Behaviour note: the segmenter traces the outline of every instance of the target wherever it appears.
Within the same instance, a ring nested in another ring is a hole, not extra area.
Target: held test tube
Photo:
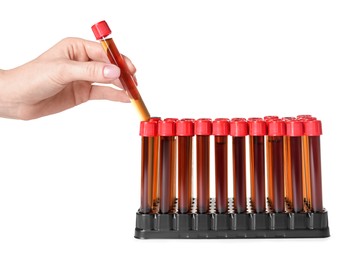
[[[96,39],[100,41],[111,63],[117,65],[121,71],[120,80],[125,90],[129,97],[131,102],[137,110],[139,114],[141,121],[146,121],[150,119],[150,115],[143,101],[137,88],[137,84],[133,77],[129,71],[128,67],[123,57],[118,50],[112,38],[106,38],[112,33],[106,21],[101,21],[91,27]]]

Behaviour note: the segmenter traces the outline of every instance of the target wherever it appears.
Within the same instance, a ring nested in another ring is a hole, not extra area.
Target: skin
[[[83,103],[89,100],[96,100],[101,99],[122,102],[129,102],[129,99],[122,87],[121,83],[119,79],[120,73],[120,69],[116,66],[110,63],[100,43],[90,41],[78,38],[65,38],[35,59],[21,66],[8,70],[0,70],[0,117],[25,120],[33,119],[57,113]],[[136,69],[128,58],[124,57],[132,75],[135,75]],[[98,84],[91,85],[96,82],[107,84],[112,84],[117,87],[101,86]]]

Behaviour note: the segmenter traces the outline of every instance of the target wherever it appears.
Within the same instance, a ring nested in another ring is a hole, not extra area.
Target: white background
[[[332,257],[348,253],[353,230],[351,197],[352,177],[352,95],[348,94],[353,83],[353,6],[351,1],[121,1],[23,1],[2,1],[0,9],[0,68],[9,69],[20,65],[36,57],[63,38],[71,36],[95,40],[90,27],[99,20],[106,20],[112,29],[114,38],[121,52],[130,57],[136,66],[140,92],[153,116],[170,117],[212,117],[295,116],[301,114],[311,114],[322,120],[324,133],[321,139],[324,205],[328,211],[331,237],[326,239],[207,240],[139,240],[134,238],[135,214],[139,206],[140,150],[139,124],[137,114],[131,105],[104,101],[92,101],[65,112],[31,121],[0,119],[0,259],[114,259],[126,257],[179,259],[248,258],[281,257],[286,259]]]

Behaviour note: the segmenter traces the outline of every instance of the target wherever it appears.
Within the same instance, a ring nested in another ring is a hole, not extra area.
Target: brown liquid
[[[157,202],[159,198],[159,137],[157,136],[156,135],[153,149],[154,158],[153,165],[153,183],[152,196],[152,200],[154,204],[157,203]]]
[[[123,57],[119,52],[112,38],[111,38],[100,41],[106,52],[109,59],[111,63],[117,65],[120,69],[120,80],[123,86],[131,101],[135,107],[138,111],[141,119],[141,121],[146,121],[151,117],[137,89],[136,83],[128,68],[126,63]]]
[[[227,141],[227,136],[215,136],[215,172],[216,194],[216,209],[218,213],[226,213],[228,209],[228,185],[227,178],[228,172],[227,174],[228,157],[227,152],[228,148]]]
[[[141,148],[141,196],[140,213],[150,213],[153,203],[152,197],[153,181],[153,161],[154,157],[153,155],[154,137],[142,137]]]
[[[267,143],[266,147],[267,171],[267,192],[269,207],[272,208],[273,206],[273,180],[272,161],[272,143],[268,141],[270,140],[268,139],[272,137],[266,137]]]
[[[273,211],[277,213],[284,211],[284,163],[283,140],[283,136],[268,136],[268,145],[271,146],[270,151],[271,152],[270,157],[270,165],[271,167],[269,172],[272,176],[271,180],[272,182],[271,186],[272,190],[272,194],[273,196],[271,201]]]
[[[311,190],[312,194],[311,195],[312,201],[311,205],[314,212],[320,212],[323,210],[322,191],[321,165],[320,141],[320,136],[310,136],[309,138],[308,136],[309,150],[309,160],[310,170]]]
[[[251,189],[251,195],[252,207],[255,212],[259,213],[265,211],[265,169],[264,146],[264,136],[250,136],[249,141],[250,139],[250,167]]]
[[[288,203],[292,206],[293,198],[293,191],[292,178],[291,167],[291,163],[290,154],[291,156],[290,149],[290,137],[288,136],[284,136],[284,173],[285,191],[284,189],[285,194],[285,198],[286,198]],[[301,168],[301,163],[300,166]]]
[[[173,169],[172,168],[173,142],[174,136],[160,136],[160,171],[159,186],[160,184],[159,190],[160,194],[159,213],[167,213],[173,210],[173,206],[172,189],[173,179],[172,173]]]
[[[192,199],[192,136],[178,136],[178,211],[181,213],[186,213],[190,212]]]
[[[234,205],[234,209],[236,213],[241,213],[246,211],[246,150],[245,137],[232,137],[233,172],[233,185]]]
[[[309,145],[308,136],[303,136],[302,139],[302,147],[303,167],[303,196],[305,201],[309,211],[310,209],[311,211],[311,188],[310,171],[309,152]]]
[[[196,149],[197,155],[197,213],[207,213],[209,209],[210,193],[210,136],[197,136],[197,145]]]
[[[170,204],[173,205],[176,199],[176,184],[177,182],[176,177],[176,173],[177,155],[177,147],[176,136],[172,136],[171,139],[171,166],[170,171],[171,181],[170,200]]]
[[[290,148],[289,152],[290,156],[289,159],[290,163],[291,179],[293,196],[292,197],[292,208],[294,212],[299,212],[303,211],[303,195],[302,172],[302,144],[301,137],[299,136],[297,137],[289,137],[290,144]]]

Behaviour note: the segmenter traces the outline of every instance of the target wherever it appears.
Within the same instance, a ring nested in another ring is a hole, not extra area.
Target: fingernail
[[[120,74],[120,70],[117,66],[111,65],[106,65],[103,70],[103,74],[105,78],[114,79],[115,79],[119,78]]]

